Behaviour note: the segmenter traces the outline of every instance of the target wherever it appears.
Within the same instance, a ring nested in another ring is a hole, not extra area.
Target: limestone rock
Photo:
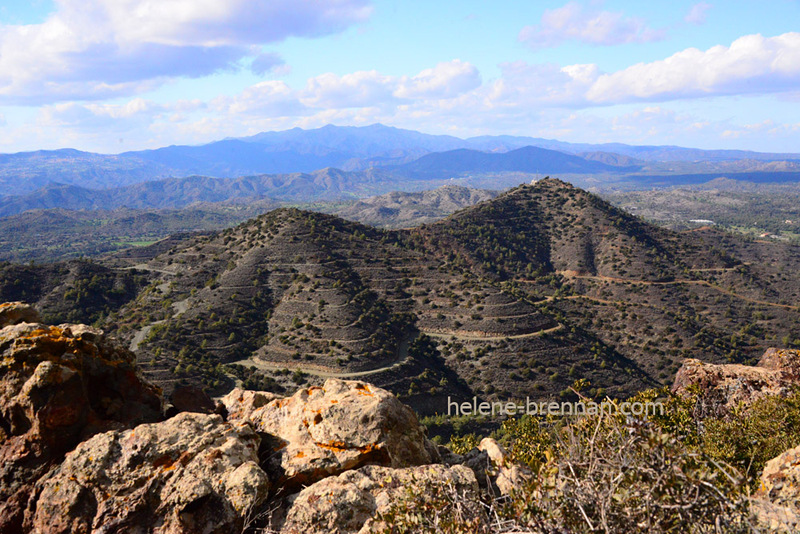
[[[31,500],[26,516],[26,528],[38,534],[65,534],[86,532],[218,533],[241,532],[247,519],[254,514],[267,495],[270,485],[266,473],[258,467],[259,438],[249,426],[226,424],[219,415],[182,413],[164,422],[142,425],[127,431],[113,431],[96,435],[68,454],[62,464],[37,484],[37,494]]]
[[[229,420],[249,421],[261,435],[265,446],[262,455],[267,458],[265,467],[272,478],[291,489],[371,463],[394,467],[404,467],[427,464],[440,461],[435,447],[427,438],[413,411],[387,391],[362,382],[328,379],[322,387],[312,387],[300,390],[291,397],[273,400],[251,411],[248,406],[263,400],[243,400],[237,408],[230,395],[225,402],[229,409]]]
[[[228,416],[231,420],[250,420],[252,413],[256,410],[264,406],[274,400],[282,398],[281,396],[268,392],[245,390],[239,388],[235,388],[223,398],[221,401],[227,412]]]
[[[0,328],[25,322],[28,323],[37,323],[41,321],[38,313],[34,308],[27,304],[20,302],[7,302],[5,303],[0,303]]]
[[[760,523],[768,528],[770,532],[797,532],[800,527],[800,446],[787,451],[767,462],[761,476],[761,483],[758,490],[754,496],[753,508]]]
[[[437,488],[445,487],[449,491],[454,492],[479,522],[484,521],[483,510],[479,502],[478,484],[472,471],[463,466],[449,467],[437,464],[401,469],[393,469],[380,466],[368,466],[320,481],[306,488],[291,499],[288,511],[280,530],[281,534],[345,534],[352,533],[367,534],[380,530],[376,515],[387,512],[396,504],[413,492],[423,497],[433,494]]]
[[[783,380],[796,383],[800,383],[800,350],[770,348],[764,354],[758,363],[758,367],[779,371]]]
[[[7,533],[19,532],[24,508],[34,482],[56,464],[81,441],[99,432],[128,428],[143,422],[158,421],[161,413],[161,401],[158,389],[144,381],[136,369],[134,355],[112,343],[99,330],[82,325],[49,326],[36,323],[23,322],[0,329],[0,481],[0,532]]]
[[[698,387],[701,393],[700,400],[705,409],[714,411],[721,410],[729,410],[740,403],[749,404],[764,396],[789,394],[793,386],[799,385],[798,372],[800,368],[800,351],[769,349],[756,367],[736,364],[708,364],[695,359],[686,359],[676,375],[673,391],[683,395],[693,386]]]

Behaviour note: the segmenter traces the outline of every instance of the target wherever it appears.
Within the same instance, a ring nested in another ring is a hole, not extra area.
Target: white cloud
[[[320,108],[337,108],[366,107],[383,103],[388,103],[393,99],[392,94],[394,88],[395,80],[391,77],[380,74],[377,70],[370,71],[359,71],[341,76],[330,73],[323,74],[309,79],[303,92],[301,100],[306,106]]]
[[[662,60],[650,63],[640,63],[614,73],[601,75],[585,95],[591,101],[597,103],[629,102],[639,100],[663,101],[681,98],[739,94],[758,94],[775,93],[795,90],[800,80],[800,33],[787,33],[773,38],[766,38],[760,35],[750,35],[739,38],[728,47],[716,46],[704,51],[693,48],[687,49]]]
[[[456,59],[449,62],[443,62],[412,77],[405,76],[401,77],[383,75],[377,71],[359,71],[341,76],[330,73],[320,75],[308,80],[306,87],[301,96],[301,101],[306,105],[313,108],[348,108],[395,105],[408,100],[433,99],[449,99],[477,88],[482,84],[478,70],[469,63]]]
[[[665,38],[665,31],[650,28],[643,19],[636,17],[627,17],[622,13],[605,11],[587,10],[578,2],[571,2],[559,8],[545,11],[539,24],[523,27],[518,37],[520,41],[534,48],[554,47],[565,41],[573,40],[590,44],[607,46],[627,43],[656,41]]]
[[[340,31],[352,24],[366,20],[372,10],[366,0],[58,0],[58,10],[41,24],[0,26],[0,100],[9,103],[46,103],[66,100],[97,99],[140,92],[151,89],[168,78],[204,76],[225,68],[235,68],[240,59],[253,55],[254,46],[281,41],[291,36],[312,37]],[[266,54],[256,55],[253,68],[264,72],[280,64],[280,58]]]
[[[684,19],[688,24],[701,25],[706,22],[706,12],[714,6],[706,2],[699,2],[691,7]]]
[[[252,114],[264,117],[279,117],[303,115],[306,107],[300,102],[298,94],[283,81],[264,81],[247,88],[238,95],[233,97],[223,96],[215,99],[211,102],[211,106],[217,113],[236,115]]]
[[[494,107],[523,106],[554,106],[573,107],[585,104],[585,93],[600,74],[595,64],[578,64],[561,67],[555,64],[529,64],[523,61],[500,64],[502,75],[492,83],[487,94],[487,99]]]
[[[791,124],[785,123],[777,123],[769,118],[761,122],[748,124],[738,127],[731,127],[722,132],[721,137],[729,139],[744,139],[742,140],[755,139],[761,140],[768,139],[779,139],[797,135],[800,131],[800,123]]]
[[[38,125],[49,127],[64,127],[87,131],[106,129],[118,131],[147,125],[162,113],[168,110],[170,106],[163,106],[150,101],[139,98],[135,98],[123,104],[81,104],[73,102],[56,104],[42,107],[39,112]]]
[[[269,52],[261,53],[254,58],[250,66],[250,70],[257,75],[262,76],[272,71],[276,71],[281,67],[285,66],[285,63],[281,57],[277,54]]]
[[[275,42],[291,36],[313,37],[343,30],[352,23],[366,20],[372,10],[364,0],[223,0],[94,0],[106,14],[120,39],[127,42],[148,42],[181,46],[190,45],[210,47]],[[66,3],[74,3],[80,9],[84,9],[85,0],[61,0]]]
[[[403,77],[393,94],[399,98],[450,98],[474,89],[481,85],[481,78],[477,69],[469,63],[457,59],[453,61],[440,63],[433,68],[424,70],[412,78]]]
[[[137,98],[114,104],[67,102],[43,107],[36,125],[43,131],[32,131],[21,119],[6,117],[13,124],[1,130],[20,132],[14,136],[2,135],[3,147],[29,134],[28,144],[56,139],[88,139],[88,146],[113,147],[118,133],[128,142],[150,147],[176,143],[196,143],[296,126],[317,127],[329,122],[339,124],[368,124],[380,122],[419,130],[463,135],[502,132],[558,137],[594,136],[598,140],[659,143],[671,138],[685,144],[692,138],[708,146],[702,138],[756,141],[755,129],[702,116],[688,117],[675,112],[664,102],[730,95],[773,94],[779,99],[797,99],[800,82],[800,33],[791,33],[769,38],[758,35],[744,36],[728,46],[716,46],[707,50],[687,49],[660,61],[639,64],[611,73],[602,73],[596,64],[532,64],[522,61],[501,64],[499,77],[483,82],[475,65],[456,59],[434,65],[414,75],[396,76],[373,70],[339,74],[328,73],[310,78],[298,88],[280,80],[265,80],[232,95],[222,95],[207,101],[187,100],[164,104]],[[796,124],[790,129],[761,125],[759,131],[772,140],[789,139],[798,134]],[[630,109],[639,102],[653,102],[639,109]]]

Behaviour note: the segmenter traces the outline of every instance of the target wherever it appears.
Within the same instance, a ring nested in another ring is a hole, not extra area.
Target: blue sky
[[[616,142],[800,152],[800,0],[635,2],[629,1],[507,1],[463,0],[456,2],[356,0],[28,0],[0,4],[0,152],[68,147],[110,153],[175,144],[194,144],[269,130],[380,123],[427,132],[466,136],[490,134],[528,135],[577,142]]]

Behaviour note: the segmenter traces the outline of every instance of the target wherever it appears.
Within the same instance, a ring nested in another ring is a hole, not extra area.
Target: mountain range
[[[50,322],[83,321],[105,327],[135,350],[148,376],[168,391],[180,384],[198,384],[220,394],[238,383],[278,392],[331,377],[363,377],[397,393],[423,413],[446,411],[446,397],[498,399],[570,397],[569,386],[579,377],[591,382],[591,395],[623,396],[649,386],[669,383],[684,357],[713,362],[750,362],[770,346],[792,346],[799,317],[800,255],[796,248],[780,243],[748,240],[707,227],[679,233],[650,225],[585,191],[558,180],[544,179],[471,206],[439,221],[405,230],[382,230],[329,215],[286,208],[277,209],[226,230],[176,238],[95,261],[0,266],[0,299],[33,301]]]
[[[704,150],[666,146],[634,146],[619,144],[574,144],[530,137],[488,136],[460,139],[452,136],[430,135],[376,124],[364,127],[327,126],[311,130],[294,129],[280,132],[267,132],[248,137],[223,140],[197,146],[176,146],[110,155],[96,154],[69,149],[0,155],[0,194],[7,196],[25,195],[54,183],[97,190],[123,187],[144,182],[198,175],[207,177],[228,178],[269,174],[278,175],[310,174],[321,169],[334,168],[350,173],[354,184],[368,183],[375,169],[390,168],[394,179],[382,190],[370,189],[369,194],[389,192],[400,180],[451,179],[453,173],[472,173],[520,172],[545,174],[590,173],[628,174],[633,172],[695,174],[720,171],[729,172],[764,171],[763,162],[784,161],[777,171],[798,172],[799,154],[774,154],[729,150]],[[741,162],[731,168],[730,161]]]

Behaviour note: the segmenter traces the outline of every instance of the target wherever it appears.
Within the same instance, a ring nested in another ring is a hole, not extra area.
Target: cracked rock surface
[[[243,398],[242,390],[235,390],[223,399],[231,420],[248,421],[263,438],[262,457],[266,459],[265,469],[278,484],[293,489],[368,463],[394,467],[405,467],[428,464],[439,461],[439,455],[434,446],[427,438],[413,411],[387,391],[363,382],[328,379],[323,386],[302,389],[290,397],[274,399],[255,409]]]

